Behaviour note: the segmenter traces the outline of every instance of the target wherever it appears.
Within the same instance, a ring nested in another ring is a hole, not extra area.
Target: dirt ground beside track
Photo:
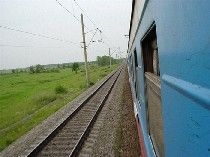
[[[133,104],[131,92],[130,87],[128,80],[127,68],[124,69],[114,88],[107,101],[106,105],[108,106],[106,110],[106,115],[104,118],[103,125],[101,128],[93,148],[93,152],[91,156],[103,156],[132,157],[136,157],[140,156],[140,148],[138,140],[138,136],[135,118],[133,108]]]
[[[118,156],[140,156],[140,149],[138,138],[138,134],[137,130],[136,123],[133,110],[133,104],[131,92],[128,80],[128,75],[125,76],[125,81],[123,90],[122,101],[122,113],[121,117],[122,125],[121,129],[122,131],[122,153]]]

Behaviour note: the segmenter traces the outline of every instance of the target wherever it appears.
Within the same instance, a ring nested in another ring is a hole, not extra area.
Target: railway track
[[[111,91],[121,72],[121,68],[120,68],[95,90],[87,99],[83,101],[75,111],[55,129],[53,130],[51,134],[36,146],[32,151],[27,154],[28,157],[36,156],[40,157],[47,156],[60,156],[58,157],[67,156],[72,157],[78,155],[82,146],[84,142],[88,136],[98,116]]]

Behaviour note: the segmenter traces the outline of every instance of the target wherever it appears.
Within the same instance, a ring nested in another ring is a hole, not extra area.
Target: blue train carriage
[[[165,0],[161,1],[157,0],[133,0],[132,5],[132,10],[130,26],[127,61],[128,65],[129,79],[131,86],[134,103],[134,108],[136,115],[139,133],[142,156],[190,157],[198,156],[205,157],[210,156],[210,0]]]

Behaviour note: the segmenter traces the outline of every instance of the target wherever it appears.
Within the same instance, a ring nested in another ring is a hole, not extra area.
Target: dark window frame
[[[155,49],[158,53],[158,47],[154,48],[153,46],[152,48],[152,44],[153,42],[156,43],[156,47],[157,46],[157,42],[156,27],[155,23],[153,21],[153,23],[150,28],[146,33],[141,40],[142,53],[143,57],[144,72],[149,72],[154,73],[153,60],[154,62],[153,54],[154,56],[154,51]],[[160,76],[159,61],[159,55],[157,54],[156,62],[158,62],[158,66],[156,68],[158,69],[155,71],[158,71],[156,75],[159,76]],[[145,53],[146,52],[148,53]]]
[[[135,48],[133,52],[134,54],[134,59],[135,67],[138,67],[138,65],[137,52]]]
[[[155,132],[154,132],[157,128],[154,126],[154,119],[155,115],[153,118],[154,109],[158,109],[157,111],[160,116],[158,123],[159,124],[163,123],[162,119],[162,115],[160,114],[159,113],[162,112],[161,100],[160,85],[160,73],[154,73],[155,70],[159,72],[160,72],[159,65],[159,58],[158,54],[157,41],[156,26],[154,21],[143,37],[140,42],[142,50],[141,57],[145,78],[144,76],[145,94],[145,103],[147,123],[148,123],[147,127],[148,133],[153,144],[155,152],[157,156],[162,156],[164,151],[163,135],[163,131],[161,127],[157,129],[159,129],[161,130],[160,134]],[[153,95],[156,91],[156,94],[159,94],[160,102],[161,103],[155,103],[151,97],[151,93]],[[155,46],[151,45],[155,42],[154,41],[156,42],[156,47],[157,49],[154,49]],[[155,62],[156,64],[158,61],[158,66],[154,66]],[[156,53],[156,57],[154,57],[154,53]],[[154,67],[158,69],[153,70]],[[155,84],[152,83],[155,82]],[[162,140],[157,140],[160,139]]]

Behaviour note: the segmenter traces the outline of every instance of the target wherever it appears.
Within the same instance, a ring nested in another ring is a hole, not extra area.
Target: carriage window
[[[155,25],[154,27],[147,35],[142,42],[143,54],[144,64],[144,68],[145,72],[150,72],[158,76],[160,76],[159,59],[158,50],[157,41],[156,30]]]
[[[132,66],[133,62],[132,64],[132,58],[130,54],[130,60],[129,58],[130,66],[130,70],[132,73],[133,64]]]
[[[134,83],[136,94],[136,99],[138,96],[138,89],[137,85],[138,87],[137,80],[137,71],[136,67],[138,67],[137,54],[136,50],[134,50],[134,64],[135,68],[134,66],[135,70],[135,78]]]
[[[135,49],[134,51],[134,55],[135,67],[138,67],[137,54]]]
[[[142,50],[144,67],[145,81],[145,87],[146,103],[147,113],[148,127],[148,131],[150,136],[157,155],[158,156],[164,156],[163,132],[162,115],[161,95],[160,90],[161,89],[160,84],[160,80],[159,55],[158,50],[156,30],[156,26],[154,24],[141,41]]]

